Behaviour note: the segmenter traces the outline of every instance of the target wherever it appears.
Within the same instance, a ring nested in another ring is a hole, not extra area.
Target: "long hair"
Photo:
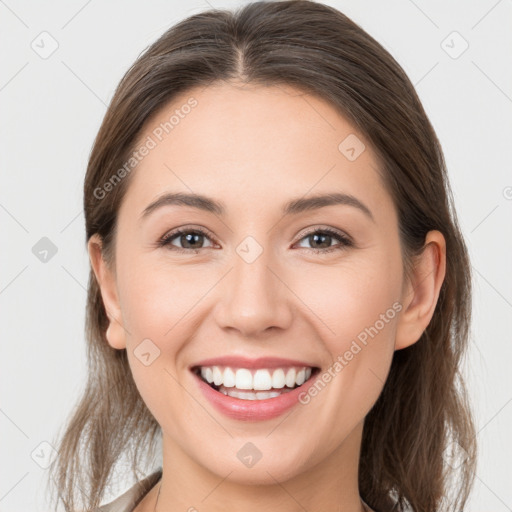
[[[85,177],[83,201],[87,240],[97,232],[103,241],[104,257],[113,267],[117,212],[133,174],[128,174],[110,189],[105,201],[98,192],[129,159],[148,119],[180,94],[193,87],[232,81],[270,86],[287,84],[326,100],[370,141],[381,164],[379,169],[398,212],[401,249],[406,273],[423,247],[428,230],[440,230],[446,239],[446,275],[432,319],[418,342],[394,353],[389,375],[377,402],[365,418],[359,466],[359,490],[364,500],[378,512],[462,510],[471,492],[476,464],[476,434],[470,403],[460,369],[468,347],[471,310],[471,274],[467,249],[459,227],[441,146],[410,80],[395,59],[356,23],[334,8],[308,0],[253,2],[233,11],[216,9],[194,14],[169,29],[140,55],[119,83],[93,145]],[[78,502],[87,512],[95,509],[101,502],[120,457],[127,457],[136,480],[141,456],[153,452],[161,429],[139,394],[132,377],[125,350],[112,349],[104,336],[109,321],[92,268],[89,276],[86,321],[88,380],[58,443],[58,454],[49,475],[67,511],[75,511]]]

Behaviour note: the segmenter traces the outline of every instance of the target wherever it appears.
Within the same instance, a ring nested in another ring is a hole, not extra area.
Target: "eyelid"
[[[186,225],[177,227],[172,229],[168,231],[159,239],[159,243],[163,242],[170,239],[176,235],[185,232],[198,232],[207,236],[214,241],[216,241],[216,238],[211,231],[204,227],[199,225],[190,225]]]
[[[327,233],[341,237],[345,239],[350,243],[354,243],[352,237],[344,231],[340,229],[325,225],[324,226],[320,225],[314,225],[306,228],[298,235],[297,240],[298,241],[302,240],[305,237],[311,234],[318,232],[322,232]]]
[[[340,250],[355,246],[352,237],[340,229],[329,226],[315,225],[306,228],[302,231],[293,244],[294,246],[305,238],[315,233],[322,233],[338,239],[338,244],[324,249],[306,248],[301,248],[316,254],[327,254],[333,251]],[[191,233],[195,232],[204,236],[211,240],[213,244],[218,244],[214,235],[207,228],[197,225],[184,225],[168,231],[161,237],[157,243],[159,247],[171,246],[171,238],[172,239],[184,233]],[[196,254],[203,249],[210,249],[213,247],[207,247],[196,249],[184,249],[176,246],[172,246],[173,251],[184,253],[192,253]]]

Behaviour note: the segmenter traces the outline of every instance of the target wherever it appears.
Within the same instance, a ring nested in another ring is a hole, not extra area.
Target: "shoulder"
[[[97,508],[95,512],[132,512],[136,506],[156,483],[160,480],[162,473],[162,468],[159,469],[142,480],[138,482],[125,492],[113,501]]]

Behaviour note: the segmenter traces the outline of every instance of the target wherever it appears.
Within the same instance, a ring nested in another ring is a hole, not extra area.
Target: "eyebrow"
[[[374,216],[368,207],[358,199],[351,195],[343,193],[329,193],[327,194],[319,194],[305,198],[301,197],[290,201],[285,204],[282,209],[283,216],[296,215],[304,212],[311,211],[333,205],[344,205],[353,207],[358,209],[362,212],[370,219],[375,222]],[[215,214],[219,216],[224,216],[226,212],[226,207],[223,203],[203,195],[192,193],[178,193],[169,193],[163,194],[145,208],[140,217],[141,222],[154,211],[159,208],[170,205],[187,206]]]

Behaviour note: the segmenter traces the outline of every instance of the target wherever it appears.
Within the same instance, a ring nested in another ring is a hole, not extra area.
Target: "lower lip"
[[[304,384],[291,391],[284,393],[277,397],[261,400],[247,400],[231,397],[215,390],[198,376],[194,374],[201,390],[206,397],[218,411],[231,418],[243,421],[257,421],[268,420],[279,416],[299,403],[298,398],[303,392],[307,392],[308,388],[314,383],[316,375],[311,378]]]

